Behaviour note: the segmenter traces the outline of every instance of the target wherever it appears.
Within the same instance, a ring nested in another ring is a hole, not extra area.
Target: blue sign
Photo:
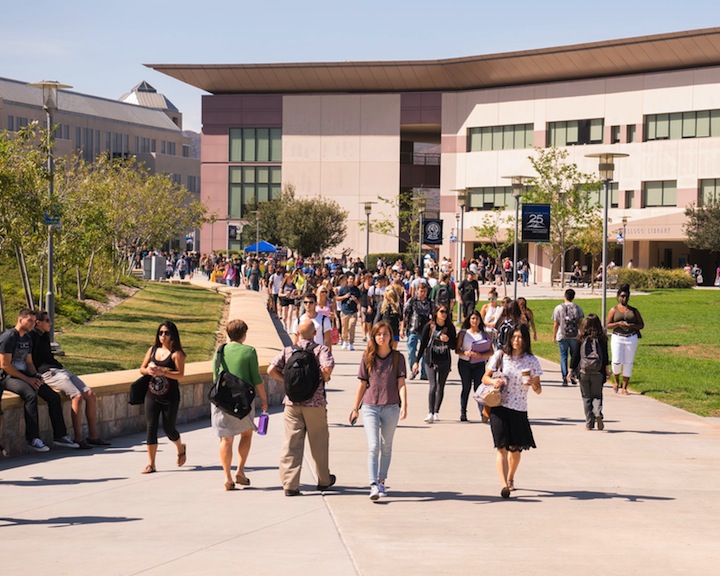
[[[550,242],[550,205],[546,204],[522,204],[522,242]]]

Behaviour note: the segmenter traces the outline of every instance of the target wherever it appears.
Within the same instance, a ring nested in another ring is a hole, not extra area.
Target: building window
[[[231,128],[229,132],[229,162],[282,162],[282,148],[281,144],[282,132],[281,128]]]
[[[634,190],[626,190],[625,193],[625,208],[628,209],[633,208],[635,192]]]
[[[705,206],[714,201],[720,201],[720,179],[704,179],[699,182],[698,206]]]
[[[191,175],[187,175],[187,185],[186,187],[188,191],[196,193],[199,192],[199,177]]]
[[[626,141],[627,143],[631,143],[635,141],[636,135],[636,125],[632,124],[634,125],[628,125],[627,128],[626,137]]]
[[[720,110],[706,110],[704,111],[697,111],[646,115],[644,125],[645,141],[692,138],[711,137],[720,136]]]
[[[611,137],[610,135],[611,144],[619,143],[620,141],[621,126],[612,126],[611,129]]]
[[[667,181],[649,181],[643,183],[643,207],[676,206],[676,191],[677,183],[672,179]]]
[[[511,125],[469,128],[467,132],[467,152],[532,148],[534,135],[533,128],[533,124],[517,124]]]
[[[241,218],[246,217],[249,211],[254,210],[259,203],[279,198],[281,194],[281,167],[261,166],[234,166],[229,168],[229,195],[228,212],[232,217]]]
[[[157,143],[156,139],[151,139],[151,153],[156,153],[157,151]]]
[[[177,143],[168,141],[167,143],[166,150],[167,155],[172,155],[172,156],[176,155],[176,144]]]
[[[588,193],[588,199],[591,206],[603,206],[605,194],[604,186],[598,190],[593,190]],[[616,182],[611,182],[609,191],[610,201],[610,208],[618,208],[619,204],[619,184]]]
[[[601,117],[597,119],[578,120],[566,121],[552,122],[548,124],[547,146],[565,146],[589,144],[601,144],[603,141],[603,131],[604,121]]]
[[[186,144],[183,144],[182,149],[182,156],[186,158],[189,158],[190,156],[190,146]]]
[[[467,206],[467,210],[491,210],[496,208],[503,209],[509,206],[514,206],[514,198],[512,195],[512,187],[491,187],[469,188],[469,200]]]

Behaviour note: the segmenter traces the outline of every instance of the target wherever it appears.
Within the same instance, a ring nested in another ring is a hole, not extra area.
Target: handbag
[[[144,375],[131,384],[129,392],[128,403],[131,405],[138,405],[143,404],[146,395],[148,391],[148,385],[152,377],[149,375]]]
[[[216,370],[218,375],[208,394],[209,401],[222,411],[239,419],[243,418],[251,412],[256,393],[255,387],[247,383],[240,378],[222,368],[223,362],[223,351],[226,344],[222,344],[218,350],[216,360]]]
[[[340,339],[340,332],[338,328],[333,326],[332,331],[332,344],[335,345],[339,343]]]
[[[492,408],[500,405],[502,400],[502,394],[500,390],[494,387],[494,385],[480,384],[480,385],[472,397],[480,404]],[[503,354],[500,353],[499,361],[493,373],[493,377],[498,377],[502,375],[503,361]]]

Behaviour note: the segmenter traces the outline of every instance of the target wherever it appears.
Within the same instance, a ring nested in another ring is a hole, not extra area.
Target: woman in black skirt
[[[502,487],[501,496],[508,499],[514,488],[514,477],[520,462],[522,451],[536,447],[527,415],[527,396],[529,387],[538,395],[542,391],[540,376],[543,372],[537,358],[532,355],[530,334],[527,325],[521,323],[513,331],[507,340],[503,349],[496,352],[488,362],[482,382],[502,390],[502,398],[501,405],[492,409],[490,423],[495,447],[497,451],[496,464]]]

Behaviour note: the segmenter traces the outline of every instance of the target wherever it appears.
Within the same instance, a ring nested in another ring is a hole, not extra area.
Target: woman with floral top
[[[513,331],[502,350],[495,353],[488,363],[482,382],[501,390],[502,398],[501,405],[492,409],[490,423],[495,447],[497,451],[496,464],[502,487],[501,496],[508,499],[514,488],[514,477],[520,462],[522,451],[536,447],[527,414],[527,396],[529,387],[538,395],[542,391],[540,376],[543,372],[537,358],[532,355],[530,334],[527,325],[521,323]]]

